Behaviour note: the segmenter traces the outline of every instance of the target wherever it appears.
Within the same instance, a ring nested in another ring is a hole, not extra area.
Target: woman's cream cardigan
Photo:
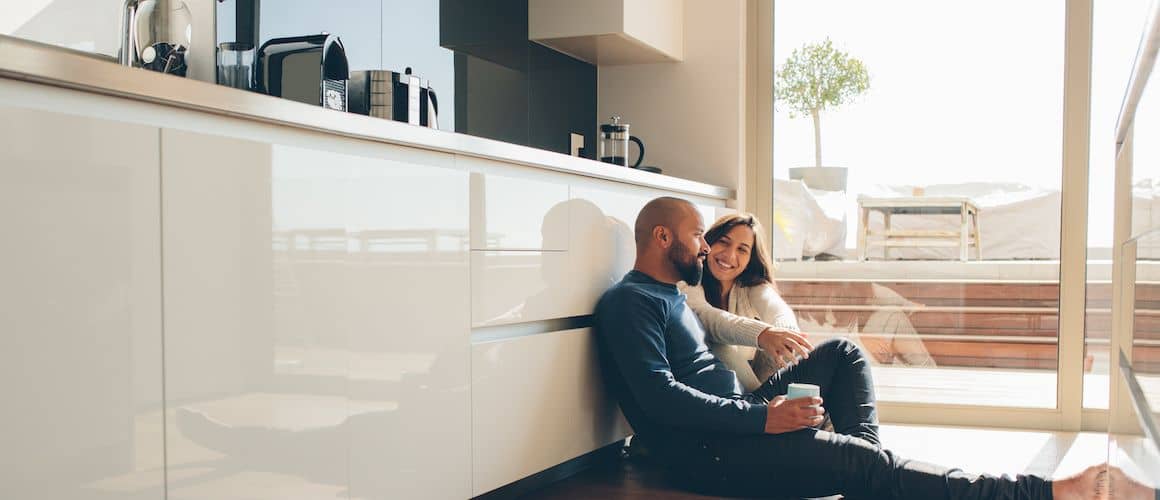
[[[699,286],[692,287],[680,281],[677,286],[687,297],[687,303],[701,321],[706,330],[708,343],[712,352],[736,373],[743,387],[750,392],[754,390],[764,381],[759,379],[750,363],[757,351],[757,337],[761,332],[770,327],[800,332],[794,312],[776,291],[772,285],[766,284],[749,287],[735,286],[729,295],[728,311],[715,308],[706,300],[703,288]]]

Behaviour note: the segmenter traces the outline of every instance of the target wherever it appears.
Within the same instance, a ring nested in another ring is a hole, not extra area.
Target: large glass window
[[[965,2],[816,0],[774,4],[775,108],[773,154],[774,192],[774,255],[779,262],[778,285],[813,341],[839,335],[855,340],[872,355],[879,399],[885,401],[1055,408],[1058,355],[1064,3],[1050,0],[1011,2],[996,0]],[[794,87],[792,59],[800,68],[819,61],[846,61],[802,73],[797,89],[806,94],[832,75],[845,75],[848,103],[824,106],[816,116],[783,92]],[[868,88],[859,94],[859,65],[868,77]]]
[[[1114,215],[1114,188],[1115,156],[1114,129],[1128,83],[1145,15],[1151,0],[1130,0],[1119,2],[1096,2],[1093,14],[1091,137],[1089,168],[1089,209],[1087,281],[1087,314],[1085,342],[1085,366],[1083,404],[1085,408],[1107,409],[1109,405],[1109,337],[1111,329],[1111,285]],[[1160,171],[1156,167],[1155,151],[1150,141],[1137,141],[1132,192],[1132,235],[1138,235],[1149,227],[1160,225],[1160,203]],[[1157,129],[1154,123],[1160,115],[1146,110],[1154,107],[1156,90],[1151,90],[1141,102],[1139,119],[1136,125],[1136,137],[1154,137]],[[1138,339],[1146,344],[1157,343],[1160,336],[1147,333],[1151,319],[1142,319]],[[1150,265],[1146,259],[1140,263],[1142,278],[1147,278]],[[1140,352],[1148,357],[1156,347],[1145,345]],[[1138,313],[1147,315],[1150,308],[1144,308]]]

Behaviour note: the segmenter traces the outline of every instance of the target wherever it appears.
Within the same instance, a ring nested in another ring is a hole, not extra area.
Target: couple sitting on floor
[[[649,454],[692,489],[711,494],[777,497],[813,497],[842,494],[850,498],[977,499],[1105,499],[1108,468],[1096,465],[1073,477],[1051,480],[1027,474],[1015,478],[978,475],[901,458],[881,446],[869,360],[854,343],[839,338],[813,346],[798,330],[794,314],[777,293],[759,224],[751,215],[731,215],[718,220],[707,232],[698,210],[686,200],[665,197],[650,201],[640,212],[635,223],[636,259],[634,269],[602,296],[595,310],[595,326],[605,378],[637,437],[648,445]],[[783,396],[791,382],[819,385],[821,396],[787,400]]]

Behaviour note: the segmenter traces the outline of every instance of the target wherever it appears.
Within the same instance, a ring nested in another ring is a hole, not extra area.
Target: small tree
[[[847,53],[834,49],[831,40],[827,37],[823,42],[808,44],[794,51],[777,72],[775,87],[775,98],[788,104],[791,109],[791,118],[808,115],[813,119],[816,166],[821,166],[821,152],[820,115],[823,110],[835,108],[849,102],[869,89],[869,76],[861,60],[849,57]]]

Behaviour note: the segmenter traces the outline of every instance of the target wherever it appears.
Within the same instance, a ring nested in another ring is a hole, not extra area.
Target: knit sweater
[[[635,269],[603,294],[595,309],[594,324],[606,380],[633,428],[641,434],[667,434],[674,431],[692,431],[731,434],[758,434],[763,432],[767,409],[765,404],[752,404],[742,398],[742,388],[735,374],[711,354],[705,342],[705,331],[675,285],[660,282]]]
[[[735,286],[729,295],[728,311],[717,308],[709,304],[701,286],[692,287],[681,281],[677,286],[687,297],[687,303],[704,326],[710,350],[732,370],[737,373],[738,379],[747,391],[754,391],[763,382],[755,372],[749,361],[755,358],[758,335],[766,329],[772,327],[796,332],[800,331],[794,312],[776,291],[772,285],[766,284],[749,287]]]

